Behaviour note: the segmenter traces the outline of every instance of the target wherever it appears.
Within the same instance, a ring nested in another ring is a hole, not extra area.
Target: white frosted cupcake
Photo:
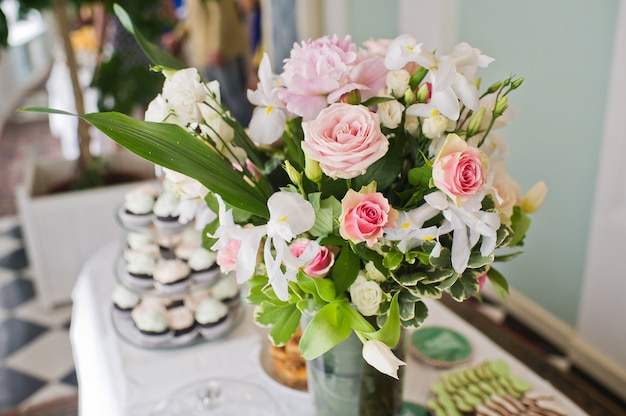
[[[130,318],[132,310],[139,304],[140,300],[140,296],[126,287],[122,285],[117,285],[114,290],[112,295],[113,309],[113,313],[117,316],[123,318]]]
[[[193,251],[187,260],[187,262],[191,270],[192,282],[199,284],[210,284],[216,281],[220,275],[220,269],[216,262],[216,253],[205,249],[202,246]]]
[[[147,290],[154,288],[153,275],[156,267],[157,261],[153,256],[147,253],[139,252],[135,252],[133,256],[129,257],[126,262],[126,270],[125,277],[132,289]]]
[[[140,305],[133,309],[131,314],[137,333],[139,340],[144,344],[150,346],[155,346],[164,344],[172,339],[173,333],[169,327],[167,317],[164,309],[156,307],[144,305]]]
[[[185,261],[187,261],[193,252],[202,246],[202,231],[188,226],[180,233],[180,241],[176,245],[174,249],[175,257]]]
[[[124,225],[130,228],[143,228],[151,225],[153,218],[153,209],[155,202],[157,193],[155,188],[149,185],[145,185],[133,189],[125,194],[123,207],[119,211],[120,219]]]
[[[232,324],[232,316],[227,305],[213,298],[207,298],[198,304],[195,314],[195,320],[198,325],[198,330],[203,337],[207,339],[214,339],[223,335],[229,330]]]
[[[160,234],[157,239],[156,243],[159,248],[160,253],[161,257],[167,259],[171,259],[175,258],[174,250],[176,246],[181,240],[181,235],[178,233],[174,233],[172,234],[168,233],[166,234]]]
[[[181,229],[184,225],[178,222],[179,217],[175,213],[180,201],[179,197],[172,192],[163,192],[156,200],[153,207],[153,214],[154,212],[153,222],[158,229],[164,231],[176,231]]]
[[[230,274],[225,276],[211,287],[212,297],[226,304],[229,308],[234,309],[238,308],[241,304],[241,298],[240,289],[235,279],[234,275]]]
[[[194,317],[194,313],[188,308],[179,306],[171,309],[168,309],[166,313],[169,326],[173,332],[173,337],[171,342],[176,345],[180,345],[189,343],[195,339],[198,334],[197,325]]]
[[[191,273],[189,266],[183,261],[176,259],[162,259],[157,262],[153,275],[155,288],[160,292],[166,294],[176,294],[188,290],[191,281],[190,277]]]

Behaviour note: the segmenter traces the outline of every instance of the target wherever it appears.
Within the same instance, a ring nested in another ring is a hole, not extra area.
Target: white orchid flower
[[[471,46],[463,41],[455,46],[450,56],[454,61],[458,71],[464,75],[467,79],[474,79],[476,71],[478,67],[485,68],[494,61],[494,59],[486,55],[480,50]]]
[[[295,278],[292,268],[288,268],[288,273],[283,272],[280,266],[285,262],[291,265],[297,264],[297,260],[286,244],[298,235],[307,231],[312,228],[315,222],[315,213],[312,205],[299,194],[290,192],[277,192],[270,197],[267,204],[270,212],[270,219],[266,226],[267,237],[264,248],[264,257],[269,281],[279,299],[288,300],[287,280]],[[274,247],[276,256],[272,256],[272,246]]]
[[[272,73],[268,55],[264,54],[259,67],[259,82],[256,91],[248,90],[247,93],[248,99],[252,104],[256,106],[249,124],[249,130],[251,138],[258,143],[263,144],[272,144],[281,137],[284,131],[287,118],[287,112],[283,104],[277,97],[277,88],[278,77]]]
[[[399,249],[404,253],[420,244],[424,241],[434,239],[437,234],[437,226],[432,226],[423,228],[424,223],[439,214],[440,210],[433,207],[427,204],[423,205],[410,211],[400,211],[398,219],[396,222],[396,227],[391,229],[386,229],[385,233],[387,240],[396,241]]]
[[[295,278],[295,274],[291,268],[287,266],[287,273],[280,268],[282,264],[293,265],[299,263],[286,244],[298,235],[307,231],[315,224],[315,213],[312,205],[299,194],[290,192],[276,192],[269,198],[267,203],[271,217],[266,225],[241,228],[233,222],[232,210],[227,211],[222,200],[218,195],[220,225],[212,237],[218,239],[211,249],[216,251],[226,246],[231,239],[242,241],[237,258],[236,271],[238,283],[242,283],[251,278],[254,273],[260,243],[263,237],[267,237],[264,246],[264,259],[269,282],[279,299],[288,300],[287,280]]]
[[[463,273],[467,267],[471,251],[482,235],[482,242],[480,250],[482,256],[486,256],[492,253],[495,249],[497,238],[497,231],[500,225],[499,215],[494,212],[487,212],[481,211],[481,201],[484,195],[482,192],[467,201],[459,207],[442,192],[438,191],[427,195],[424,198],[429,205],[441,211],[445,218],[438,230],[437,236],[453,232],[453,239],[451,252],[453,269],[459,274]],[[441,250],[441,246],[439,242],[431,254],[436,257]]]
[[[386,67],[391,70],[397,70],[402,68],[409,63],[413,62],[425,67],[430,68],[435,65],[435,59],[432,52],[423,47],[423,43],[418,44],[416,40],[409,35],[401,35],[394,39],[387,49],[387,54],[384,61]]]
[[[362,355],[365,361],[377,370],[394,378],[398,379],[397,373],[400,366],[407,364],[396,357],[388,346],[379,340],[370,340],[365,342],[362,351]]]

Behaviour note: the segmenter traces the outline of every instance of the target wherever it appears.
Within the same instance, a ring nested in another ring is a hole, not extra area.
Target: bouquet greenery
[[[447,55],[437,55],[407,34],[392,39],[371,40],[359,48],[349,38],[328,37],[296,43],[280,74],[273,74],[267,56],[260,63],[258,89],[249,92],[249,99],[256,107],[248,129],[244,129],[221,104],[218,83],[203,81],[195,68],[154,67],[165,76],[163,91],[149,104],[144,122],[116,113],[87,114],[83,118],[135,153],[163,167],[167,178],[185,199],[205,207],[205,246],[216,252],[222,272],[235,272],[239,282],[249,284],[248,301],[255,305],[255,321],[271,327],[270,336],[276,345],[287,342],[299,325],[303,312],[312,315],[299,344],[304,358],[313,360],[355,332],[363,343],[363,358],[375,368],[396,378],[400,362],[391,351],[399,339],[401,327],[419,327],[427,317],[427,308],[422,300],[439,298],[446,292],[459,302],[478,294],[486,278],[503,295],[508,290],[506,281],[492,263],[513,258],[517,253],[510,250],[498,255],[500,249],[521,246],[530,223],[528,215],[539,207],[547,189],[541,181],[522,198],[519,185],[505,172],[506,142],[495,132],[509,120],[508,95],[522,84],[522,78],[509,77],[482,90],[476,71],[494,60],[464,42]]]

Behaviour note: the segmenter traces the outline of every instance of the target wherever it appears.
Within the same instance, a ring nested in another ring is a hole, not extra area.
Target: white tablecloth
[[[70,332],[79,386],[79,408],[81,416],[149,415],[157,403],[180,388],[194,382],[214,377],[237,379],[261,385],[273,395],[282,409],[283,414],[314,415],[310,396],[277,385],[264,374],[259,362],[263,332],[254,325],[250,316],[251,308],[247,308],[248,315],[235,330],[224,339],[187,348],[167,350],[150,350],[133,346],[117,335],[111,319],[111,295],[116,282],[114,268],[120,245],[112,242],[96,253],[83,267],[73,293],[73,312]],[[508,362],[513,373],[530,382],[535,391],[552,393],[570,416],[585,415],[583,411],[539,376],[438,302],[429,302],[430,315],[426,324],[446,326],[458,330],[470,340],[474,350],[469,366],[488,360],[503,358]],[[405,385],[405,399],[422,404],[431,396],[427,387],[439,378],[440,371],[409,356]]]

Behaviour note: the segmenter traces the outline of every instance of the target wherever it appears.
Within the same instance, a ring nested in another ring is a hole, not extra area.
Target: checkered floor
[[[52,311],[42,308],[38,303],[24,249],[19,225],[15,217],[0,217],[0,413],[8,409],[28,407],[55,398],[77,394],[77,383],[69,335],[69,325],[71,314],[71,305],[56,308]]]

